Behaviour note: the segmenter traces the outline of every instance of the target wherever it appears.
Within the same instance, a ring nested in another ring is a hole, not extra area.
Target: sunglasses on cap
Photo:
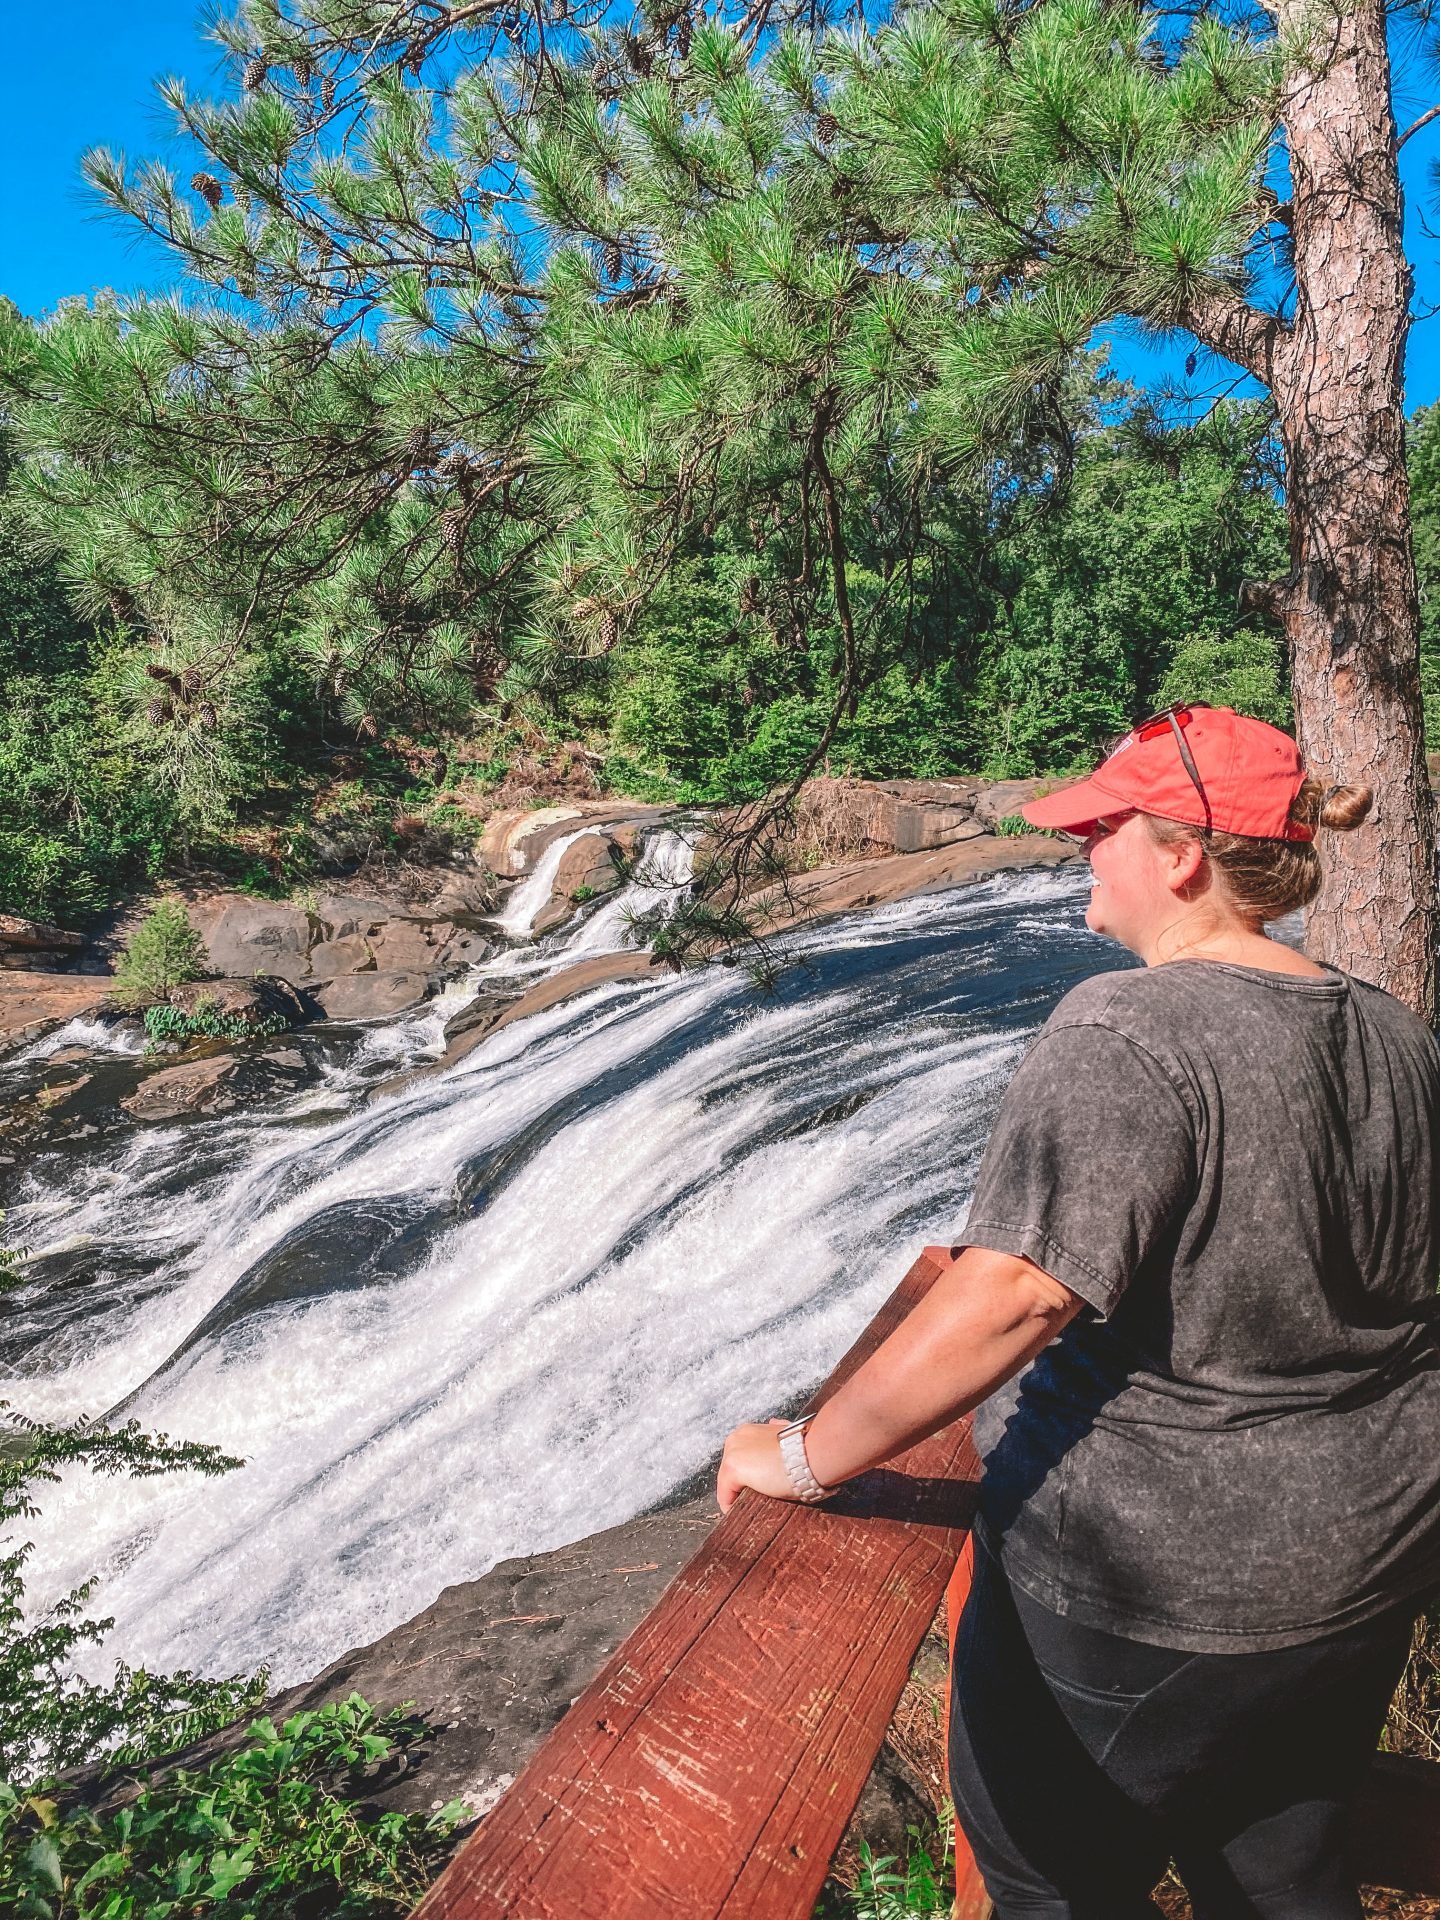
[[[1209,832],[1214,824],[1210,802],[1190,748],[1184,737],[1184,729],[1197,713],[1210,710],[1211,702],[1191,701],[1170,706],[1153,714],[1114,739],[1107,747],[1101,762],[1102,766],[1117,753],[1129,747],[1160,736],[1168,731],[1173,734],[1184,768],[1200,799],[1204,812],[1204,830]]]

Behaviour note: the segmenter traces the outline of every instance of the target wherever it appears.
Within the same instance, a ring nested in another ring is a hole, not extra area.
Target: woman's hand
[[[778,1417],[765,1422],[743,1424],[732,1431],[725,1443],[717,1480],[717,1500],[722,1513],[728,1511],[741,1491],[747,1487],[775,1498],[793,1501],[797,1498],[781,1458],[777,1434],[787,1423]]]

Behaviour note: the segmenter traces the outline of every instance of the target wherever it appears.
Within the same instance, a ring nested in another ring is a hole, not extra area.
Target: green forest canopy
[[[758,795],[822,757],[832,773],[1059,772],[1160,699],[1204,695],[1283,721],[1288,695],[1278,633],[1243,604],[1243,583],[1285,570],[1285,536],[1268,406],[1220,398],[1190,426],[1112,379],[1084,342],[1117,313],[1174,325],[1211,289],[1262,285],[1282,252],[1265,222],[1277,67],[1261,15],[1170,30],[1121,4],[920,0],[878,26],[813,31],[657,9],[578,22],[562,5],[540,59],[532,19],[481,7],[473,35],[365,0],[250,0],[217,28],[242,84],[218,105],[162,90],[207,163],[188,180],[96,150],[86,170],[115,210],[165,237],[192,292],[184,302],[69,303],[38,328],[12,310],[0,322],[9,463],[0,508],[0,593],[9,695],[0,736],[0,901],[19,911],[77,920],[178,852],[221,851],[263,820],[301,878],[311,814],[353,772],[343,805],[446,815],[458,783],[484,787],[536,738],[579,741],[611,790],[710,801]],[[1416,419],[1412,451],[1431,705],[1436,699],[1436,425]],[[420,776],[411,743],[437,749]]]

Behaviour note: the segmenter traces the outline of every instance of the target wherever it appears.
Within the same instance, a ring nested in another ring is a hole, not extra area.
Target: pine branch
[[[1281,319],[1251,305],[1239,295],[1211,287],[1201,287],[1186,295],[1181,307],[1181,322],[1205,345],[1246,370],[1266,385],[1273,385],[1273,361],[1276,348],[1289,331]]]

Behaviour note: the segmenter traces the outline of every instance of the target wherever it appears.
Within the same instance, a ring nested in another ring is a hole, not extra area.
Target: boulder
[[[0,975],[0,1054],[20,1048],[74,1018],[96,1018],[105,1011],[111,983],[108,978],[90,975],[72,975],[10,970]]]
[[[1080,856],[1076,845],[1037,834],[1002,838],[985,834],[926,852],[850,861],[791,878],[788,900],[778,887],[766,887],[752,897],[750,904],[764,914],[761,931],[776,931],[796,921],[812,921],[992,877],[1001,873],[1064,863]]]
[[[910,853],[928,850],[978,835],[985,829],[973,819],[978,782],[903,781],[883,782],[820,779],[808,782],[795,804],[797,831],[802,839],[818,847],[832,860],[861,853]]]
[[[1055,790],[1067,783],[1054,780],[1025,779],[996,782],[983,788],[975,801],[974,818],[988,831],[994,831],[999,822],[1017,816],[1020,807],[1036,797],[1042,791]]]
[[[222,1018],[242,1020],[251,1029],[282,1019],[287,1027],[298,1025],[309,1016],[303,997],[286,981],[276,976],[259,976],[251,978],[193,982],[171,989],[169,1004],[192,1016],[205,1002]]]
[[[438,918],[453,920],[486,918],[495,912],[503,891],[495,875],[484,867],[474,873],[458,876],[447,883],[431,905],[431,910]]]
[[[357,933],[321,942],[310,950],[310,974],[307,984],[313,988],[316,983],[347,975],[376,971],[377,964],[374,952],[365,936]]]
[[[392,904],[373,898],[336,893],[325,893],[316,898],[311,916],[322,940],[328,942],[373,932],[397,911]]]
[[[476,858],[498,876],[514,877],[530,871],[552,840],[574,831],[578,824],[590,819],[600,828],[623,822],[638,828],[647,824],[658,824],[675,816],[675,807],[623,801],[597,801],[574,805],[523,810],[507,809],[493,815],[476,849]]]
[[[328,1019],[340,1021],[362,1021],[392,1016],[417,1005],[425,999],[431,984],[430,976],[423,972],[403,970],[374,970],[343,975],[315,984],[313,993]]]
[[[232,1108],[236,1101],[225,1085],[241,1064],[235,1053],[224,1051],[147,1073],[132,1093],[121,1098],[119,1105],[133,1118],[148,1123],[161,1122],[196,1113],[214,1114]]]
[[[627,951],[592,956],[563,969],[517,996],[483,995],[455,1015],[445,1029],[447,1044],[442,1058],[375,1085],[369,1092],[372,1099],[388,1094],[445,1071],[476,1048],[487,1037],[513,1021],[544,1010],[602,984],[647,976],[655,963],[648,952]]]
[[[558,806],[538,808],[503,809],[492,816],[476,848],[476,857],[499,876],[515,876],[530,870],[550,839],[570,829],[583,815],[579,806]]]
[[[294,1040],[273,1049],[260,1052],[252,1042],[242,1054],[226,1047],[187,1058],[173,1065],[147,1071],[132,1092],[120,1099],[119,1106],[134,1120],[151,1125],[192,1117],[208,1117],[238,1108],[264,1105],[299,1090],[313,1077],[318,1057],[302,1051]]]
[[[458,934],[454,924],[410,915],[396,915],[365,936],[374,956],[374,965],[383,970],[409,969],[430,972],[447,963],[447,950]]]
[[[77,957],[85,947],[85,937],[50,924],[0,912],[0,964],[9,969],[28,969],[34,966],[37,954],[44,954],[63,964]]]
[[[229,893],[207,897],[190,906],[190,919],[205,943],[211,968],[226,978],[246,978],[258,973],[271,974],[297,984],[308,975],[312,930],[309,915],[298,907]]]
[[[577,893],[585,888],[582,898],[612,892],[622,884],[622,875],[617,862],[633,854],[638,830],[621,828],[614,834],[585,833],[573,842],[561,857],[549,901],[535,916],[531,924],[531,936],[538,939],[564,922],[575,909]]]

